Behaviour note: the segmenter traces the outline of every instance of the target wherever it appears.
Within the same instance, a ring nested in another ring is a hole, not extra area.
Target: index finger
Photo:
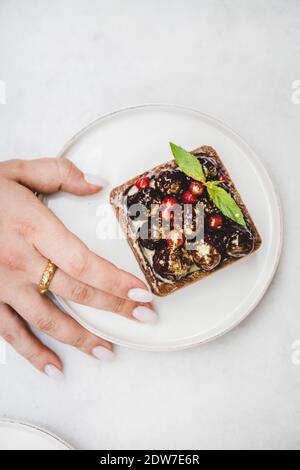
[[[93,253],[77,236],[70,232],[56,216],[48,209],[43,207],[41,211],[45,210],[40,227],[33,235],[33,242],[35,246],[42,255],[53,262],[59,268],[73,278],[115,296],[140,302],[151,302],[153,295],[148,289],[145,283],[133,275],[117,267],[112,263]]]

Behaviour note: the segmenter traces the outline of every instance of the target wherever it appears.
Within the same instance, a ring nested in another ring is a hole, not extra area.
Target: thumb
[[[71,161],[64,158],[45,158],[41,159],[28,161],[26,160],[14,160],[1,164],[0,169],[1,174],[6,177],[14,180],[28,187],[33,190],[43,193],[51,193],[59,191],[63,191],[78,195],[87,195],[96,193],[106,185],[106,182],[98,175],[85,174],[76,167]]]

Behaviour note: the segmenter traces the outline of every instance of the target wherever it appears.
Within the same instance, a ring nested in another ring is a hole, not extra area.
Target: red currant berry
[[[204,192],[205,188],[203,184],[200,182],[196,181],[192,181],[190,184],[189,189],[190,193],[191,193],[195,196],[201,196]]]
[[[150,181],[151,181],[149,177],[144,176],[144,177],[139,178],[135,185],[140,190],[146,188],[150,185]]]
[[[183,193],[182,198],[182,202],[186,204],[190,204],[198,202],[196,196],[189,191],[187,191]]]
[[[176,197],[166,197],[162,202],[162,206],[161,215],[162,219],[168,220],[169,219],[173,219],[174,217],[174,210],[172,210],[175,205],[176,207],[177,201],[178,200],[174,198]]]
[[[223,182],[221,183],[226,183],[227,181],[227,176],[225,174],[221,174],[219,178],[219,181]]]
[[[175,198],[171,197],[166,197],[168,198],[164,198],[162,202],[162,206],[167,208],[171,208],[173,206],[177,204],[177,200]]]
[[[166,197],[168,198],[163,199],[162,204],[161,217],[164,219],[174,218],[174,212],[172,211],[172,207],[173,207],[177,204],[177,200],[175,198],[171,197]]]
[[[168,234],[167,239],[167,243],[170,247],[174,248],[178,248],[183,245],[184,241],[184,236],[182,232],[181,231],[173,230]]]
[[[208,227],[211,229],[217,229],[215,230],[222,228],[223,224],[223,218],[222,216],[218,214],[213,214],[215,215],[210,215],[208,218]]]

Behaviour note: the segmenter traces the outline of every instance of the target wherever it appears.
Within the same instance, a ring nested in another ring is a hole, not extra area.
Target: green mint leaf
[[[176,162],[179,168],[188,176],[194,179],[203,183],[206,181],[205,175],[201,164],[197,158],[193,155],[182,148],[178,146],[173,143],[169,143]]]
[[[223,214],[237,223],[246,227],[246,223],[243,214],[241,210],[231,195],[227,191],[220,187],[213,181],[207,183],[207,189],[210,197],[215,205]]]

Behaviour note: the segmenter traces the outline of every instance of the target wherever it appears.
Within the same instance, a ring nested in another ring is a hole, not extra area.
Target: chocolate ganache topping
[[[128,218],[135,235],[136,241],[141,251],[146,254],[154,276],[167,281],[175,282],[184,278],[196,271],[208,272],[217,268],[228,259],[241,258],[251,253],[254,248],[254,238],[247,224],[240,225],[222,213],[213,202],[204,184],[191,178],[178,168],[163,170],[157,173],[143,175],[128,191],[126,197],[126,203]],[[218,163],[213,157],[202,152],[196,155],[202,166],[207,181],[214,180],[220,181],[220,186],[230,194],[230,186]],[[186,243],[192,239],[193,243]]]

